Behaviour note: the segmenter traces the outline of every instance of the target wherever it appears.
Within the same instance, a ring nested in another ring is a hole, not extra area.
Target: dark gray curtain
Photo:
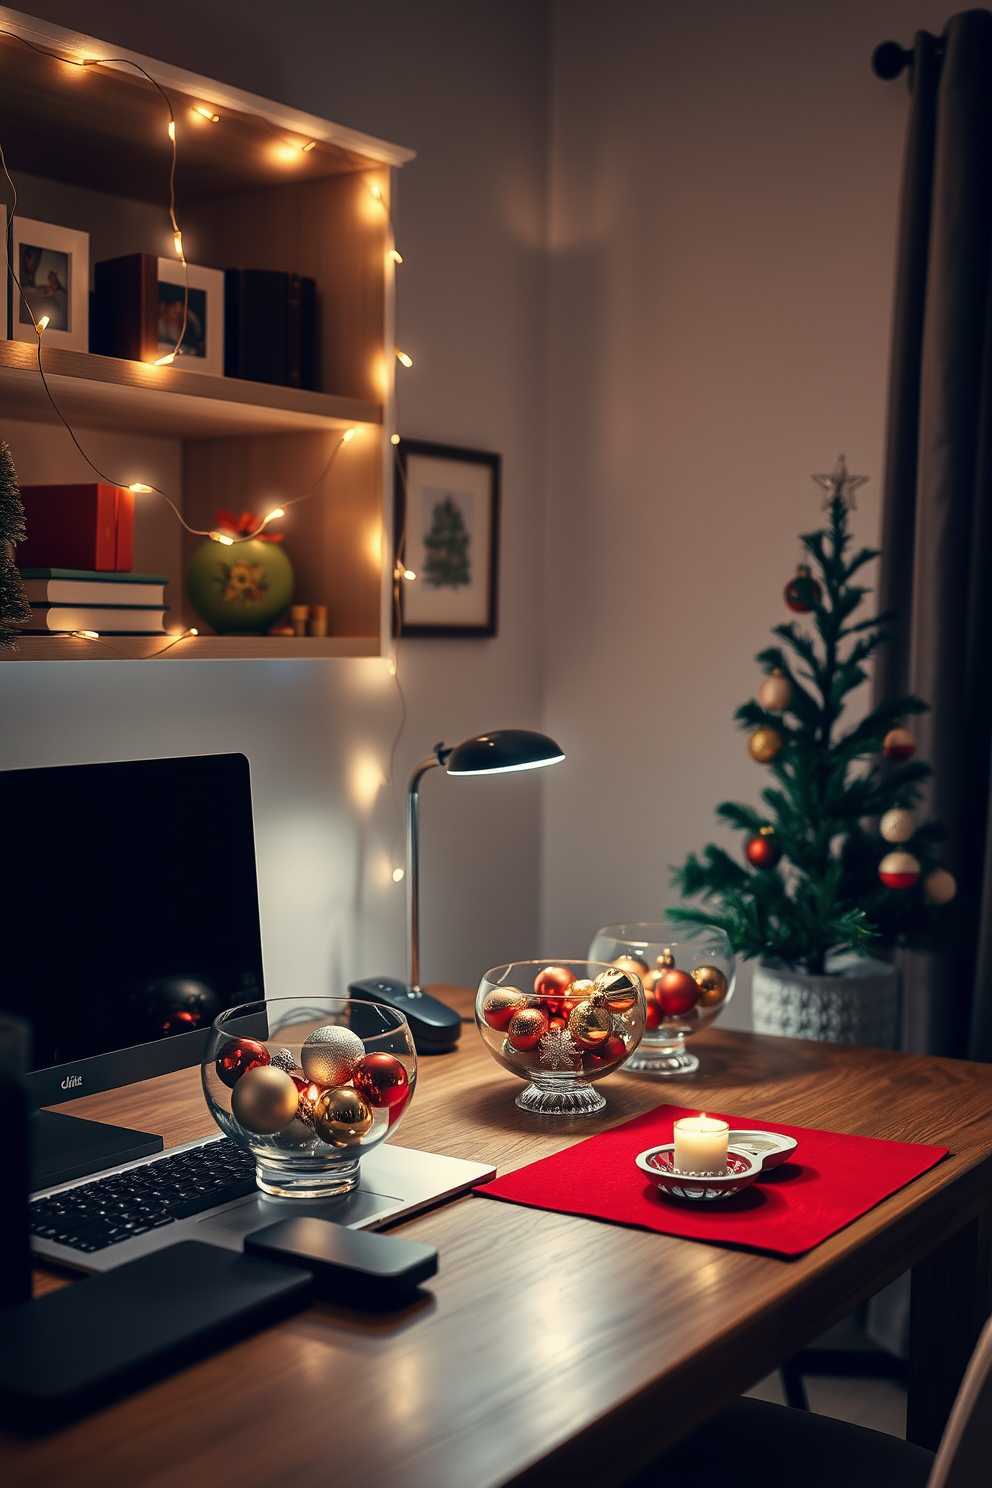
[[[912,103],[904,177],[891,374],[880,601],[898,612],[898,624],[875,673],[877,698],[913,691],[931,704],[932,712],[914,725],[923,755],[935,767],[928,809],[948,825],[947,865],[958,878],[959,895],[947,919],[946,944],[934,955],[904,957],[907,1045],[930,1052],[992,1061],[992,595],[992,284],[992,12],[975,9],[952,17],[942,39],[918,33],[911,76]]]

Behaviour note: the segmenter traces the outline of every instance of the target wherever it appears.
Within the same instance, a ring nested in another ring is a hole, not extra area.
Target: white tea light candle
[[[704,1115],[682,1118],[674,1122],[674,1166],[677,1171],[689,1173],[705,1173],[723,1175],[727,1172],[728,1123]]]

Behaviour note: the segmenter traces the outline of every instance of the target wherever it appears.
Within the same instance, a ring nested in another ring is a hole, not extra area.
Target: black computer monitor
[[[264,997],[249,767],[243,754],[227,754],[7,771],[0,773],[0,823],[7,866],[0,889],[0,1010],[23,1017],[31,1027],[32,1056],[26,1083],[32,1106],[47,1106],[198,1064],[211,1021],[221,1009]]]

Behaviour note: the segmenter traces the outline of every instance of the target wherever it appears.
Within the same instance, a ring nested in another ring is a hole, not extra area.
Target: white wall
[[[402,657],[411,717],[399,751],[400,774],[441,735],[454,739],[486,726],[544,721],[569,752],[568,764],[539,778],[475,783],[431,779],[425,784],[425,974],[467,981],[503,955],[580,952],[599,923],[655,915],[670,898],[667,866],[712,837],[712,806],[723,797],[755,798],[763,781],[731,719],[757,683],[753,656],[785,613],[780,594],[798,558],[796,535],[819,520],[812,470],[829,470],[840,450],[873,481],[861,494],[857,535],[872,542],[877,532],[897,194],[907,102],[905,85],[875,80],[868,59],[877,41],[943,27],[946,9],[928,0],[564,0],[406,0],[357,6],[336,0],[177,0],[165,11],[120,0],[33,0],[40,14],[415,147],[420,155],[399,179],[400,339],[417,361],[400,386],[405,433],[502,450],[506,477],[501,634],[494,642],[406,643]],[[365,848],[347,791],[349,748],[386,754],[396,702],[361,664],[162,664],[159,674],[140,665],[2,667],[4,763],[244,746],[255,764],[269,972],[281,980],[323,978],[339,944],[350,966],[398,967],[402,891],[370,884],[388,844],[389,802],[383,798]],[[550,143],[550,257],[544,250]]]
[[[541,523],[544,438],[546,79],[546,8],[521,0],[464,6],[452,0],[362,5],[285,0],[176,0],[165,9],[121,0],[39,0],[24,7],[43,17],[416,148],[420,156],[400,177],[395,221],[404,259],[399,288],[399,340],[417,360],[402,386],[400,428],[407,435],[498,450],[504,455],[503,602],[499,637],[492,641],[404,642],[400,662],[410,716],[397,752],[397,780],[443,736],[452,742],[489,727],[541,723]],[[403,841],[397,798],[382,791],[367,830],[350,784],[362,757],[386,765],[399,717],[399,702],[381,662],[169,663],[5,664],[0,670],[0,764],[4,767],[243,748],[253,766],[267,977],[274,990],[318,989],[349,974],[402,970],[403,890],[388,874]],[[457,781],[431,777],[423,789],[423,972],[428,979],[476,982],[484,969],[509,954],[537,954],[540,827],[537,780]],[[190,844],[190,884],[211,841],[207,823],[203,842]]]
[[[546,787],[544,922],[548,944],[582,947],[600,923],[653,918],[673,899],[667,867],[709,840],[741,843],[714,830],[713,807],[723,799],[756,800],[764,781],[731,717],[758,685],[753,655],[770,642],[769,627],[789,618],[780,594],[800,555],[795,535],[819,525],[818,493],[809,473],[830,470],[839,452],[872,481],[860,494],[855,534],[871,544],[877,539],[898,187],[907,104],[906,82],[882,83],[869,70],[872,48],[889,36],[909,44],[915,28],[942,29],[946,7],[911,0],[621,0],[564,0],[554,7],[554,63],[549,552],[546,720],[571,752],[569,774],[551,772]],[[727,1022],[747,1019],[746,994],[728,1011]]]

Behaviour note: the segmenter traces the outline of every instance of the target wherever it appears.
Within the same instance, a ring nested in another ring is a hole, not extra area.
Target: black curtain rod
[[[892,81],[913,64],[914,56],[914,48],[904,48],[897,42],[889,40],[878,45],[872,55],[872,69],[879,78]],[[937,42],[937,55],[942,57],[944,49],[943,39]]]

